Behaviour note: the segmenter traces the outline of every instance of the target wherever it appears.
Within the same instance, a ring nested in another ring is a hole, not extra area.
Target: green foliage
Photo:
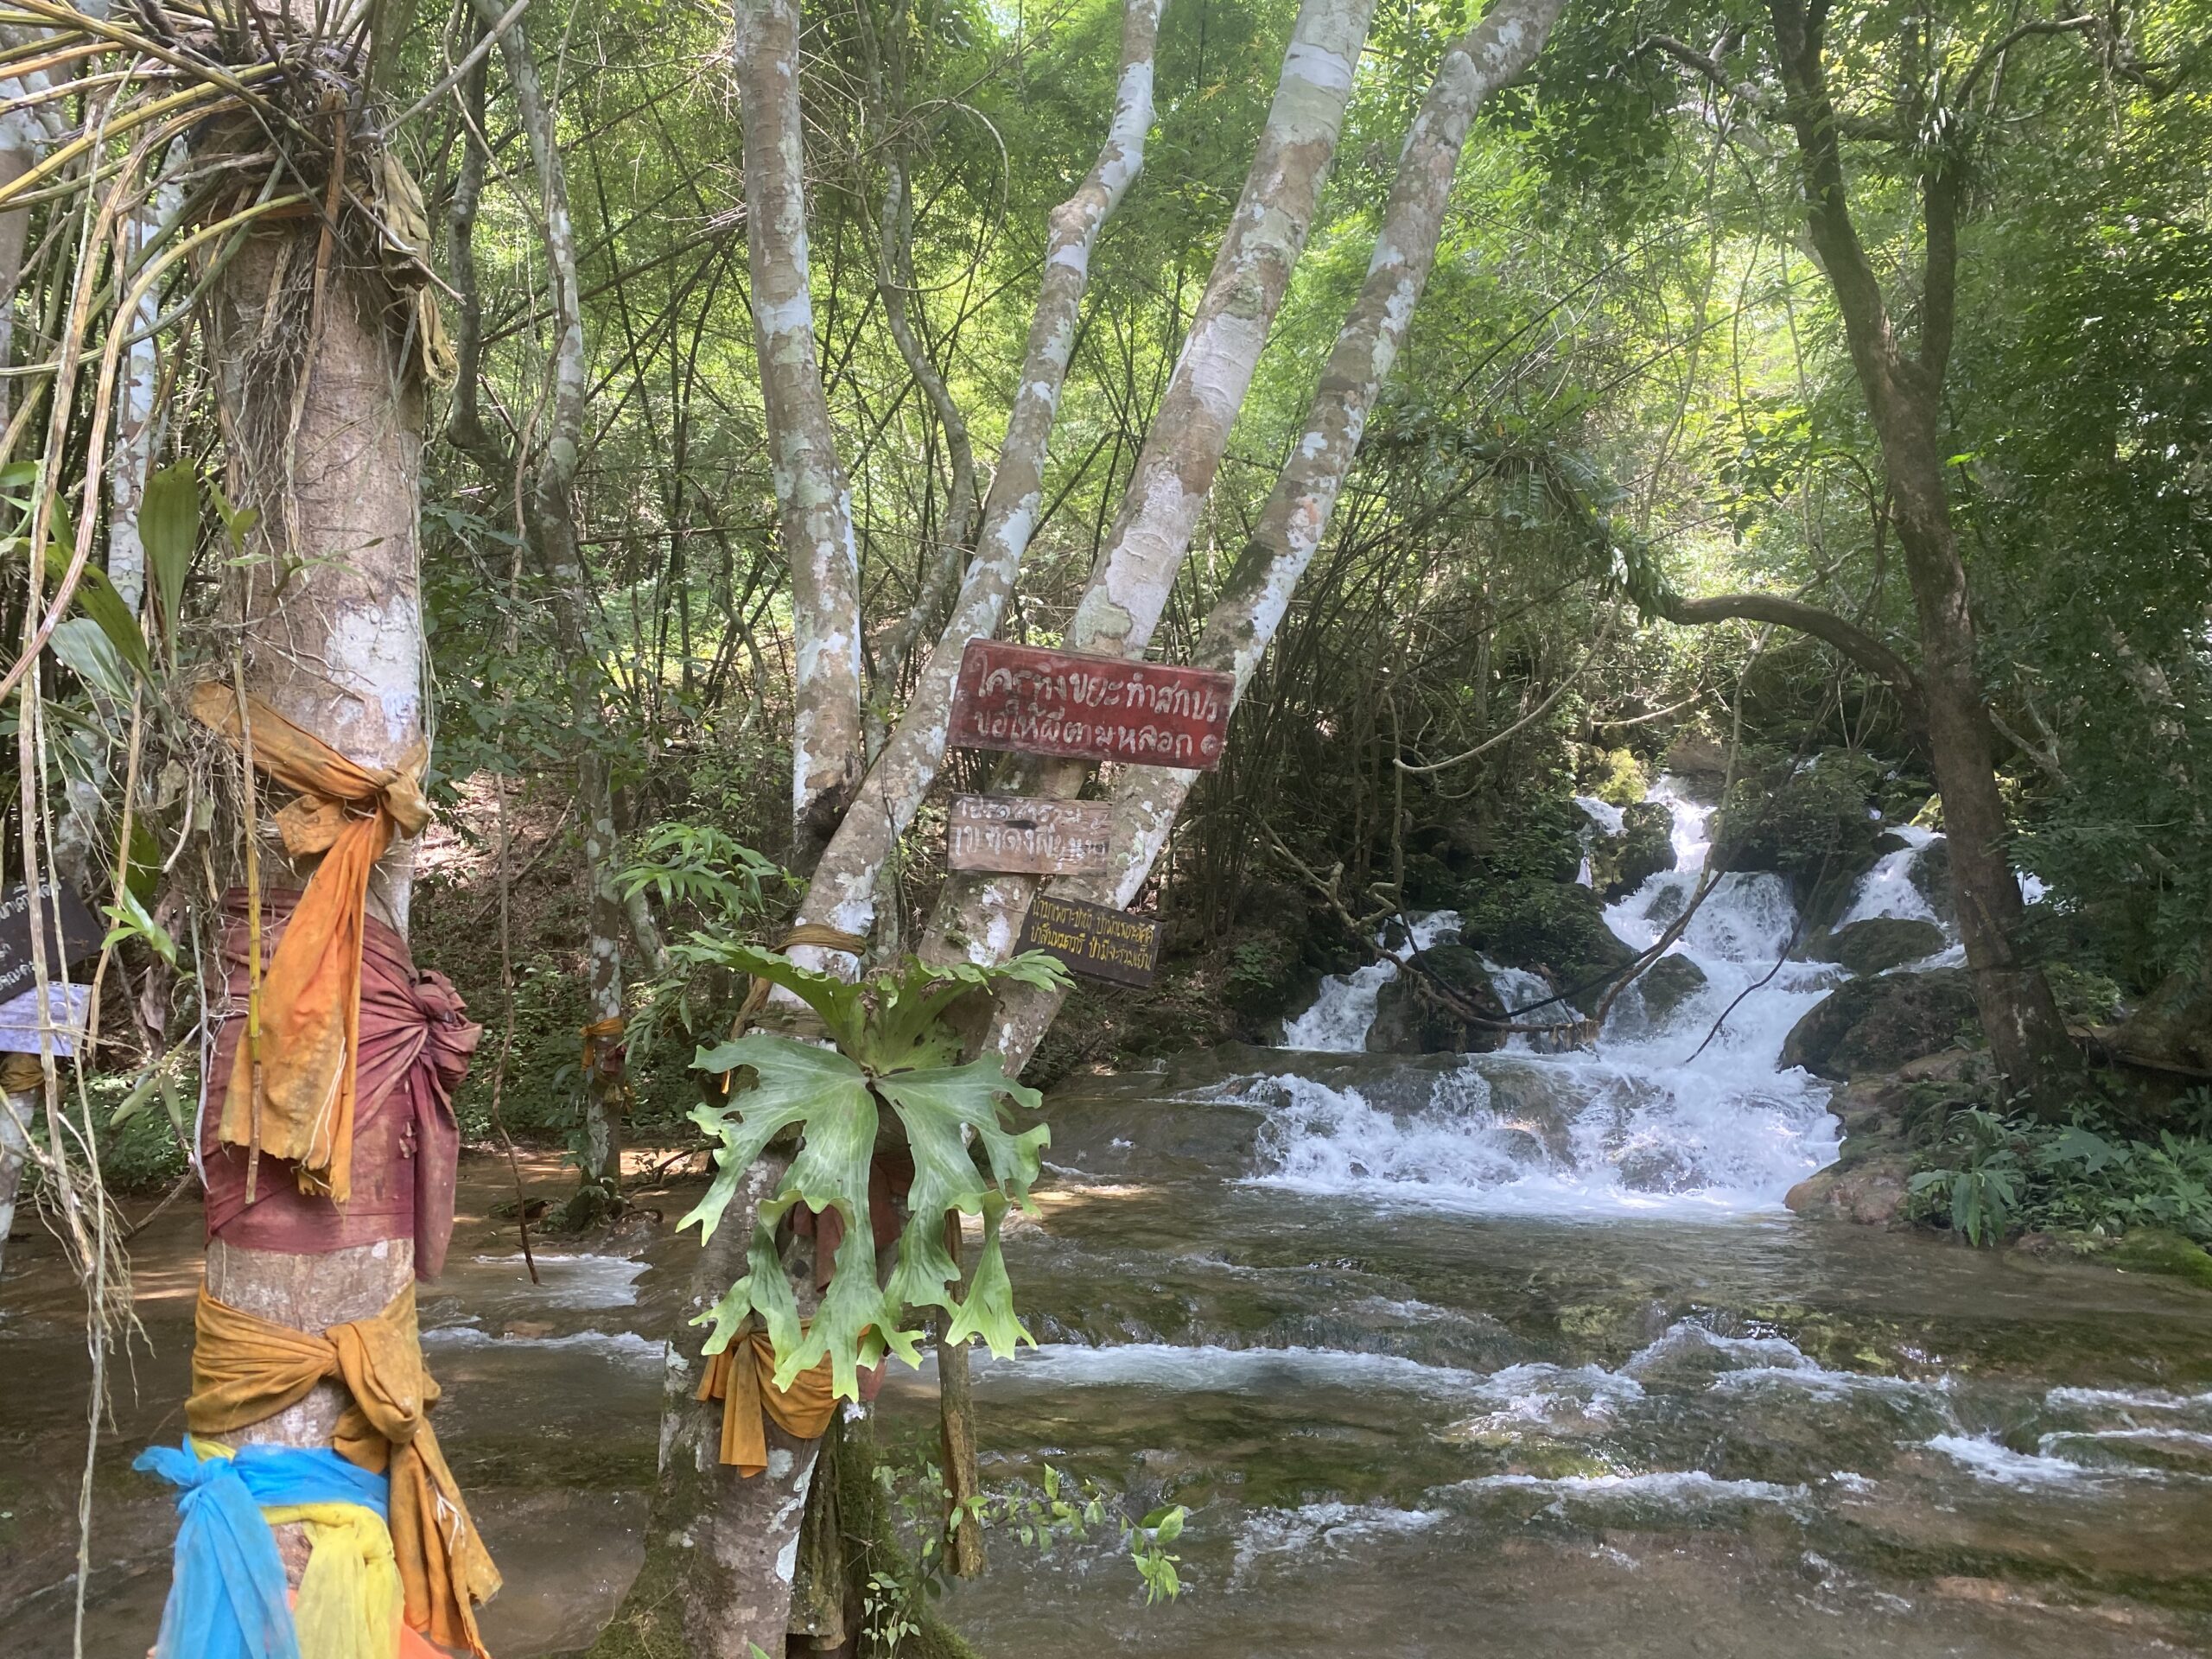
[[[919,1452],[903,1464],[879,1462],[873,1471],[883,1497],[893,1507],[900,1529],[916,1541],[914,1574],[871,1573],[868,1591],[870,1629],[877,1633],[919,1630],[918,1606],[949,1588],[951,1541],[963,1520],[971,1520],[986,1533],[1009,1533],[1023,1548],[1049,1557],[1057,1548],[1087,1545],[1096,1533],[1117,1537],[1142,1586],[1146,1606],[1177,1599],[1184,1588],[1177,1568],[1181,1558],[1169,1548],[1183,1535],[1189,1513],[1183,1505],[1161,1504],[1133,1521],[1115,1495],[1097,1480],[1069,1476],[1051,1463],[1043,1464],[1039,1481],[981,1491],[956,1505],[937,1462]]]
[[[1033,952],[999,968],[905,966],[853,984],[799,967],[781,956],[735,943],[716,946],[724,961],[795,994],[820,1018],[835,1047],[757,1033],[698,1052],[694,1068],[717,1074],[748,1070],[753,1080],[692,1116],[719,1146],[714,1184],[683,1222],[710,1237],[754,1160],[778,1138],[795,1135],[798,1147],[775,1195],[759,1205],[747,1272],[701,1320],[715,1325],[707,1351],[721,1351],[750,1317],[758,1317],[775,1346],[779,1386],[828,1357],[839,1396],[858,1398],[857,1367],[878,1363],[888,1351],[918,1365],[920,1331],[906,1326],[908,1310],[935,1306],[948,1314],[947,1340],[981,1338],[998,1355],[1030,1338],[1015,1317],[999,1234],[1008,1205],[1027,1203],[1050,1131],[1042,1124],[1018,1135],[1007,1125],[1006,1103],[1034,1111],[1042,1097],[1005,1076],[995,1056],[957,1064],[959,1044],[942,1017],[958,998],[1001,983],[1059,989],[1065,977],[1052,958]],[[775,1243],[778,1224],[797,1205],[838,1211],[845,1224],[830,1286],[804,1327]],[[868,1199],[870,1172],[887,1109],[912,1158],[915,1171],[893,1272],[880,1285]],[[945,1244],[946,1217],[957,1212],[982,1217],[984,1243],[963,1300],[953,1294],[959,1271]]]
[[[2018,1230],[2036,1230],[2113,1240],[2141,1228],[2169,1232],[2202,1244],[2212,1243],[2212,1096],[2202,1102],[2185,1097],[2167,1124],[2146,1130],[2123,1122],[2107,1103],[2086,1097],[2066,1123],[2004,1116],[1980,1103],[1939,1111],[1931,1139],[1910,1183],[1915,1217],[1940,1222],[1975,1244],[1993,1245]]]

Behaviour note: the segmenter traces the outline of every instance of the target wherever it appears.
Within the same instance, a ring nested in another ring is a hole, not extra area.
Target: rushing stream
[[[1038,1553],[995,1535],[990,1573],[942,1605],[984,1654],[1029,1658],[1127,1651],[1219,1656],[1803,1656],[2072,1659],[2212,1652],[2212,1297],[2157,1280],[1789,1217],[1781,1195],[1835,1154],[1825,1084],[1777,1068],[1783,1037],[1841,970],[1779,959],[1795,922],[1776,878],[1725,877],[1677,947],[1706,980],[1661,1019],[1624,997],[1597,1052],[1395,1058],[1360,1052],[1389,963],[1329,983],[1281,1049],[1224,1049],[1147,1073],[1078,1079],[1054,1093],[1052,1183],[1007,1241],[1018,1302],[1040,1347],[976,1371],[987,1483],[1035,1479],[1047,1462],[1144,1507],[1187,1504],[1181,1600],[1147,1610],[1135,1571],[1108,1541]],[[489,1211],[499,1175],[486,1160],[467,1170],[451,1270],[423,1305],[427,1346],[447,1389],[440,1432],[509,1580],[486,1626],[500,1659],[524,1659],[584,1643],[636,1568],[655,1448],[661,1347],[690,1245],[648,1233],[627,1253],[543,1255],[537,1288]],[[83,1351],[72,1293],[52,1263],[11,1256],[0,1304],[0,1597],[7,1654],[65,1654],[75,1466],[82,1453]],[[140,1361],[101,1460],[89,1653],[143,1653],[166,1577],[168,1506],[122,1469],[137,1444],[175,1433],[197,1256],[196,1218],[173,1214],[134,1247],[153,1358]],[[1696,886],[1704,813],[1667,789],[1679,862],[1609,912],[1624,940],[1654,940]],[[934,1379],[894,1373],[878,1408],[886,1441],[933,1439]],[[1862,883],[1857,913],[1923,917],[1903,854]],[[1450,937],[1455,917],[1423,918],[1409,949]],[[1531,976],[1499,976],[1509,1004],[1547,994]]]

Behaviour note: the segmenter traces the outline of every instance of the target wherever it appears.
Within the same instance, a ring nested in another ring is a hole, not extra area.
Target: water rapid
[[[1798,919],[1781,877],[1732,874],[1721,876],[1667,955],[1688,964],[1693,988],[1661,1007],[1640,982],[1625,992],[1593,1050],[1539,1055],[1527,1036],[1514,1036],[1502,1053],[1469,1056],[1448,1073],[1424,1078],[1409,1101],[1400,1067],[1384,1062],[1371,1079],[1344,1083],[1293,1071],[1229,1085],[1271,1103],[1255,1179],[1301,1191],[1505,1213],[1599,1216],[1621,1213],[1713,1215],[1774,1210],[1789,1187],[1834,1159],[1837,1143],[1827,1084],[1778,1062],[1789,1030],[1839,982],[1839,969],[1789,958]],[[1670,812],[1675,865],[1605,909],[1606,924],[1638,951],[1654,945],[1694,899],[1709,853],[1709,811],[1672,779],[1662,779],[1650,797]],[[1363,1052],[1381,991],[1414,951],[1457,935],[1458,917],[1444,911],[1421,917],[1394,958],[1325,981],[1315,1004],[1286,1027],[1287,1050]],[[1485,963],[1509,1011],[1547,1001],[1554,990],[1536,974]],[[1618,831],[1620,810],[1592,800],[1583,804],[1605,831]],[[1868,880],[1888,881],[1891,855]]]

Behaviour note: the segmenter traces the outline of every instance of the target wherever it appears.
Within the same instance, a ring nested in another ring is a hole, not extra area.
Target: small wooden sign
[[[1103,873],[1107,868],[1112,808],[1110,803],[963,795],[953,799],[948,831],[947,861],[949,868],[1011,874],[1069,874]]]
[[[956,687],[949,741],[952,746],[1211,771],[1223,758],[1234,692],[1234,677],[1224,672],[979,640],[967,645]]]
[[[48,931],[47,970],[57,979],[65,963],[78,963],[99,953],[105,934],[71,888],[55,880],[49,880],[42,885],[44,901],[41,906]],[[0,1002],[34,990],[35,980],[29,889],[19,881],[0,894]]]
[[[1041,950],[1057,957],[1073,971],[1091,977],[1143,987],[1154,981],[1160,935],[1160,922],[1154,918],[1039,893],[1033,901],[1020,937],[1018,950]]]

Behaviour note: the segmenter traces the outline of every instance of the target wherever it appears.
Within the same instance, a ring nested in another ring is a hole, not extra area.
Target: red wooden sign
[[[1220,764],[1225,744],[1235,681],[1229,673],[976,639],[966,647],[955,694],[949,741],[953,746],[1211,771]]]

